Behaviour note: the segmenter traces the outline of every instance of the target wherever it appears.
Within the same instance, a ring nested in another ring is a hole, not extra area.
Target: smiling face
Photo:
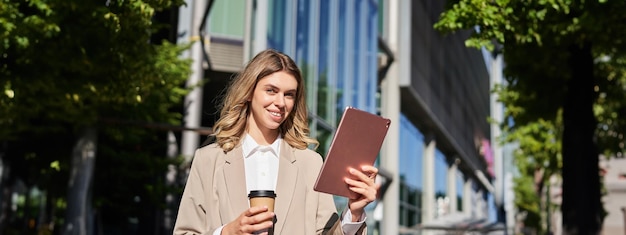
[[[280,125],[288,118],[292,111],[296,102],[298,83],[294,76],[284,71],[280,71],[271,74],[260,79],[257,83],[252,96],[249,101],[251,110],[248,119],[248,132],[258,143],[263,145],[270,144],[277,138]]]

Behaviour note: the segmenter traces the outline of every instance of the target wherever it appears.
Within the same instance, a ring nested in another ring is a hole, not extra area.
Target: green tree
[[[608,156],[621,155],[624,149],[625,117],[624,106],[624,61],[626,24],[622,13],[626,8],[626,2],[605,0],[592,1],[578,0],[555,0],[533,1],[509,0],[460,0],[451,2],[434,27],[446,33],[463,29],[475,29],[473,34],[466,42],[467,46],[487,48],[497,53],[503,53],[506,66],[505,71],[507,85],[499,92],[506,107],[506,117],[514,120],[511,131],[521,127],[534,128],[540,119],[557,125],[557,116],[561,115],[562,121],[560,136],[562,163],[561,172],[563,179],[563,200],[561,209],[563,216],[563,226],[566,234],[596,234],[601,227],[603,215],[598,164],[600,152]],[[538,157],[531,154],[528,158]],[[558,158],[557,154],[549,158]]]
[[[546,220],[544,213],[549,205],[546,204],[546,191],[549,186],[548,181],[551,175],[559,175],[559,171],[561,167],[561,141],[560,141],[562,122],[558,117],[556,121],[549,121],[541,119],[525,125],[517,127],[513,130],[506,128],[508,133],[505,137],[505,142],[518,142],[519,148],[514,151],[514,161],[520,173],[524,177],[518,177],[514,179],[515,191],[515,203],[520,211],[524,211],[526,215],[524,222],[525,226],[535,228],[539,234],[547,233],[542,229],[546,229],[542,222]]]
[[[166,164],[157,159],[165,155],[165,149],[153,146],[165,146],[165,134],[118,125],[126,122],[179,124],[181,117],[178,107],[187,91],[183,86],[190,73],[190,61],[179,57],[187,47],[175,45],[154,36],[165,26],[154,21],[155,14],[180,6],[184,0],[131,0],[121,1],[45,0],[0,0],[0,85],[2,89],[0,96],[0,141],[3,147],[0,151],[2,172],[9,175],[0,178],[0,186],[12,186],[19,178],[29,187],[38,187],[46,191],[50,207],[48,219],[52,220],[60,211],[89,211],[91,207],[91,179],[96,179],[95,185],[106,185],[106,179],[99,174],[122,173],[127,179],[140,178],[136,171],[117,170],[116,167],[130,167],[129,162],[140,161],[133,166],[152,166],[156,169],[144,169],[145,172],[165,172]],[[155,192],[161,190],[154,186],[157,182],[126,182],[127,186],[137,183],[142,190]],[[61,216],[57,222],[73,223],[74,233],[87,222]],[[106,205],[106,194],[96,194],[95,205]],[[90,145],[96,153],[86,161],[84,152]],[[149,202],[150,194],[144,194],[143,202]],[[131,194],[133,191],[115,191],[121,194]],[[0,202],[9,198],[0,194]],[[116,161],[123,162],[110,165],[105,164]],[[7,212],[6,208],[1,209],[2,216]],[[100,159],[96,167],[95,155]],[[153,178],[163,177],[157,173]]]

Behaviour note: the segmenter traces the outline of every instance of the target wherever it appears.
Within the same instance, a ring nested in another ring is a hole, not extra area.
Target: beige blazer
[[[174,229],[174,234],[206,234],[210,235],[219,227],[234,220],[249,207],[247,195],[243,155],[241,145],[225,154],[215,143],[201,148],[196,151],[184,191],[182,196]],[[276,191],[275,213],[277,220],[274,227],[274,234],[297,235],[330,234],[343,234],[340,226],[331,226],[340,223],[341,218],[334,224],[326,225],[336,210],[332,195],[314,191],[313,187],[322,164],[322,159],[319,154],[309,149],[301,150],[293,148],[284,141],[280,144],[279,170]],[[359,234],[366,234],[366,227],[365,222],[359,230]]]

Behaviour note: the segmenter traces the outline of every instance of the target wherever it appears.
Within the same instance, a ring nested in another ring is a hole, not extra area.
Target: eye
[[[273,94],[277,92],[272,88],[267,88],[265,89],[266,93],[271,94]]]
[[[285,93],[286,98],[287,97],[293,98],[297,95],[296,94],[295,92],[289,92]]]

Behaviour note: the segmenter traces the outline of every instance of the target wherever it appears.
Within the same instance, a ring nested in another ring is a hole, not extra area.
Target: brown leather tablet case
[[[353,178],[347,169],[351,167],[360,171],[362,165],[373,165],[378,155],[390,124],[390,120],[368,112],[351,107],[346,107],[332,141],[321,170],[315,183],[314,190],[339,196],[350,198],[357,198],[359,195],[351,191],[343,180],[347,177]]]

